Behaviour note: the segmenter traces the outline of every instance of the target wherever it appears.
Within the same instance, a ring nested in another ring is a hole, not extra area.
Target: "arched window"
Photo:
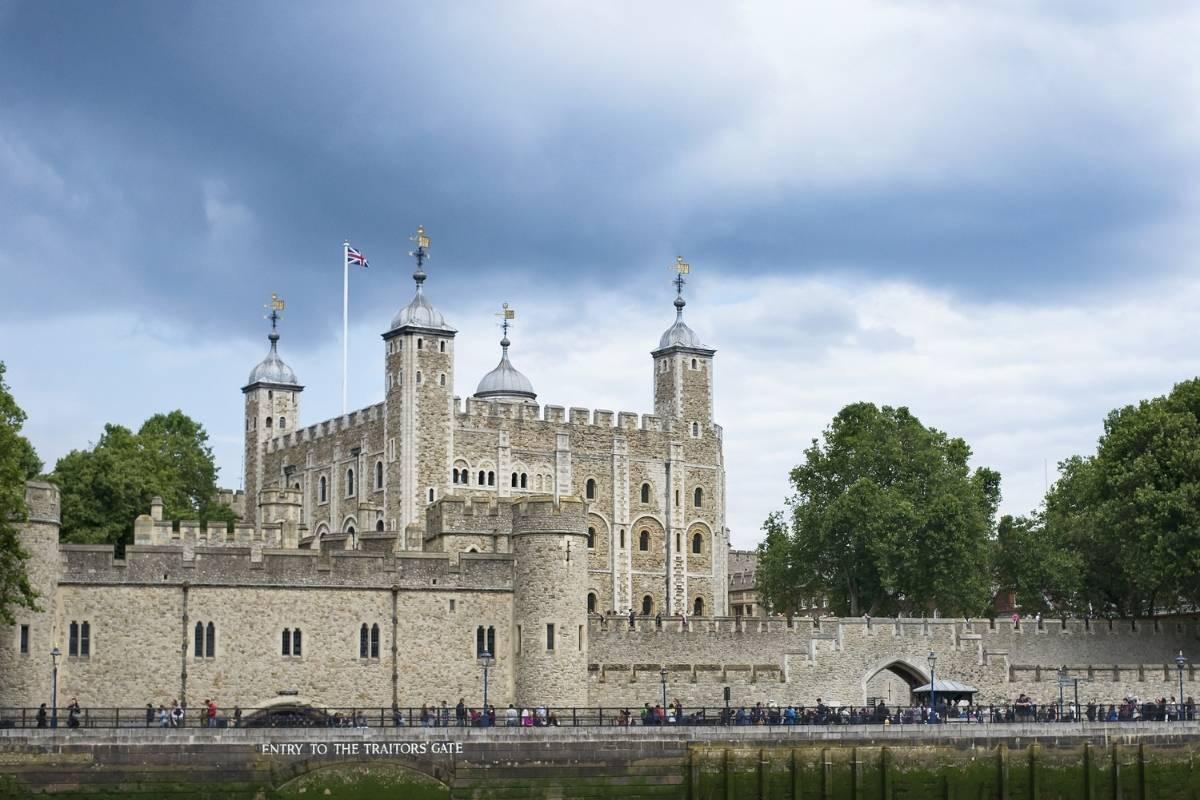
[[[268,429],[272,428],[273,419],[269,417],[267,417],[266,422],[266,426]]]
[[[702,616],[704,612],[704,603],[703,598],[697,597],[694,602],[693,609],[693,616]]]
[[[702,507],[703,501],[703,490],[700,486],[694,489],[694,507]]]
[[[443,353],[446,352],[446,342],[443,340],[439,340],[439,352]]]
[[[439,376],[439,386],[446,386],[446,375],[442,372]]]
[[[597,597],[595,593],[588,593],[587,598],[587,609],[589,613],[595,613],[597,605]]]
[[[360,652],[359,657],[364,659],[368,657],[369,651],[369,630],[367,624],[363,623],[360,628],[359,647]]]
[[[69,639],[68,656],[79,656],[79,626],[76,621],[72,621],[69,626]]]
[[[511,473],[510,486],[513,488],[517,488],[518,484],[518,473],[516,472]]]
[[[586,481],[585,490],[586,499],[595,499],[596,493],[596,484],[595,480],[590,478]]]
[[[494,656],[496,655],[495,638],[495,630],[493,626],[489,626],[487,629],[487,652]]]
[[[619,531],[619,546],[622,550],[625,546],[625,532],[623,528]]]
[[[422,351],[423,347],[423,342],[422,338],[417,338],[416,343],[417,349]]]
[[[273,390],[269,390],[268,393],[268,399],[271,400],[273,399]]]
[[[481,657],[486,652],[491,652],[486,650],[486,630],[484,626],[478,626],[476,632],[476,658]]]
[[[486,481],[486,477],[485,472],[481,470],[478,474],[478,485],[483,486]]]
[[[346,486],[346,497],[354,496],[355,492],[355,486],[354,481],[355,477],[353,468],[346,471],[346,478],[345,482]]]
[[[82,621],[80,628],[79,653],[80,657],[85,657],[90,655],[90,626],[88,621]]]
[[[278,427],[281,428],[285,428],[286,426],[286,421],[285,417],[281,416],[278,421]]]
[[[701,554],[703,551],[703,537],[701,533],[698,532],[694,534],[692,541],[692,554]]]
[[[378,624],[373,624],[371,630],[371,643],[370,658],[380,658],[380,629]]]
[[[377,461],[375,467],[375,490],[382,490],[384,483],[384,470],[382,461]]]
[[[428,502],[432,504],[435,500],[435,489],[431,487],[428,490]]]
[[[595,528],[589,526],[587,536],[588,536],[587,543],[587,547],[590,549],[594,549],[595,545]]]
[[[204,630],[202,622],[197,622],[194,629],[194,657],[199,658],[203,656],[204,648]]]
[[[527,488],[527,473],[520,473],[520,487],[523,489]]]
[[[327,501],[327,482],[325,477],[321,476],[319,480],[319,502],[323,503]]]
[[[345,532],[352,535],[356,533],[355,526],[351,524],[347,526]]]
[[[460,471],[456,468],[452,468],[452,484],[459,484],[460,475]]]
[[[692,433],[693,437],[699,437],[700,434],[699,425],[697,422],[692,422]]]
[[[644,551],[648,551],[649,549],[650,536],[649,531],[643,530],[639,535],[639,550]]]
[[[207,625],[206,632],[205,655],[206,657],[211,658],[215,656],[215,627],[214,623],[210,621]]]
[[[488,471],[487,476],[487,486],[495,486],[495,475],[494,471]]]
[[[677,532],[676,535],[675,550],[677,552],[681,550],[681,534]]]
[[[281,652],[283,656],[287,656],[291,655],[291,633],[290,629],[284,629],[282,633],[282,641]]]
[[[300,628],[293,631],[292,642],[292,656],[302,656],[302,636]]]
[[[376,524],[376,531],[382,532],[385,528],[383,519],[379,519]]]
[[[694,370],[698,368],[698,364],[697,359],[693,358],[691,361],[691,368]]]
[[[641,503],[646,504],[650,502],[650,485],[647,483],[643,483],[641,487],[640,498]]]
[[[652,597],[649,595],[643,596],[642,605],[642,613],[644,616],[648,616],[652,614],[654,606]]]

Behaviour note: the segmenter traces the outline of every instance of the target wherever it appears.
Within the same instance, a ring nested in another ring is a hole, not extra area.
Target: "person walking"
[[[457,726],[462,727],[466,725],[467,716],[467,712],[463,696],[462,698],[461,696],[455,708]]]
[[[217,705],[214,699],[209,699],[207,706],[207,726],[211,728],[217,727]]]
[[[45,703],[42,703],[38,710],[36,718],[36,728],[47,728],[47,708]]]

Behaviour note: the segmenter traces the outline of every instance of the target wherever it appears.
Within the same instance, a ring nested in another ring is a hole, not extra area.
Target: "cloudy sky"
[[[151,413],[181,407],[210,430],[224,485],[239,485],[242,383],[267,348],[261,307],[273,290],[288,300],[281,351],[304,381],[303,422],[317,422],[340,412],[341,241],[347,236],[371,258],[371,270],[352,274],[351,408],[382,398],[381,331],[412,294],[407,235],[422,222],[434,238],[428,293],[459,331],[457,392],[465,396],[498,358],[493,312],[506,300],[519,311],[513,356],[546,403],[618,410],[651,410],[651,349],[673,318],[670,262],[681,253],[693,264],[686,319],[717,353],[716,415],[725,428],[730,524],[736,546],[753,546],[763,518],[785,500],[788,470],[841,406],[858,400],[908,406],[927,423],[968,439],[978,463],[1001,470],[1006,512],[1035,508],[1058,459],[1092,450],[1108,409],[1160,393],[1200,371],[1198,242],[1200,156],[1200,12],[1193,3],[586,3],[0,2],[0,351],[33,441],[47,462],[95,440],[107,420],[134,426]]]

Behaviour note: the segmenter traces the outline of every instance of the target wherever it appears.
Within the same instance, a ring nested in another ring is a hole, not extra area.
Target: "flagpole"
[[[347,371],[348,357],[348,258],[349,242],[344,240],[343,259],[343,358],[342,395],[342,413],[347,414],[347,395],[348,375]]]

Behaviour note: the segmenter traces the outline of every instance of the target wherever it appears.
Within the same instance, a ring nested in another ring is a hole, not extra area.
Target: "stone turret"
[[[60,497],[58,488],[49,482],[28,481],[25,489],[26,521],[18,523],[18,540],[28,556],[25,566],[32,587],[37,593],[37,610],[14,608],[15,625],[0,626],[0,708],[26,706],[51,701],[52,648],[57,646],[65,651],[64,643],[58,641],[55,620],[59,566]]]
[[[544,704],[551,707],[585,706],[588,702],[587,684],[588,654],[586,625],[587,561],[586,505],[579,497],[536,496],[514,503],[511,543],[514,558],[513,597],[515,669],[514,694],[517,705]]]

